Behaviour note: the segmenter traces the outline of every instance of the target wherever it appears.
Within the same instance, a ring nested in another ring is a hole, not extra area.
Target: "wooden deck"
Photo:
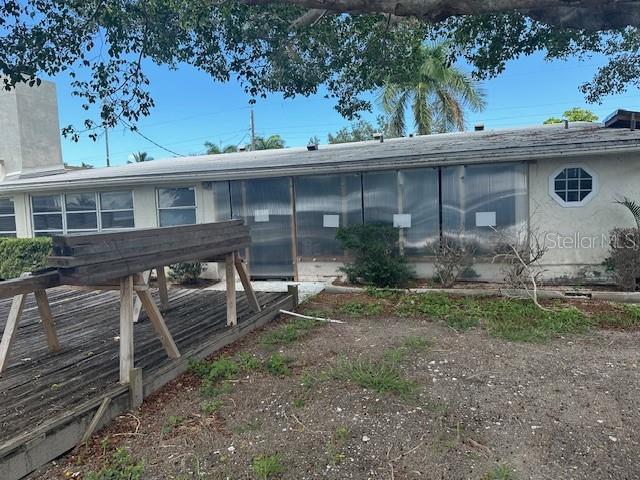
[[[119,292],[74,290],[67,287],[60,287],[48,291],[62,349],[58,354],[49,353],[34,298],[30,294],[6,371],[0,377],[0,470],[2,478],[19,478],[73,447],[80,437],[104,397],[109,396],[113,400],[103,423],[129,407],[128,386],[119,385],[118,333],[119,329]],[[264,311],[252,313],[243,293],[237,295],[238,326],[226,327],[226,301],[224,292],[184,289],[170,289],[170,307],[163,315],[183,357],[177,360],[169,359],[145,314],[134,327],[135,349],[135,366],[142,368],[145,397],[186,370],[189,358],[206,356],[277,316],[279,308],[291,308],[294,302],[291,295],[280,293],[258,293],[258,299]],[[11,300],[2,300],[0,304],[0,332],[4,327]]]

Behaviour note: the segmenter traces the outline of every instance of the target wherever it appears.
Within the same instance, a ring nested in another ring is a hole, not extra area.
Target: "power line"
[[[127,126],[134,132],[146,140],[153,144],[159,148],[175,155],[183,157],[184,155],[167,148],[161,145],[140,132],[138,129],[132,126],[127,122],[123,120],[122,119],[122,123]]]

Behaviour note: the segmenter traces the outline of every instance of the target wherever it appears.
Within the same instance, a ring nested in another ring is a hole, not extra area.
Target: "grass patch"
[[[406,357],[410,353],[426,349],[429,345],[429,342],[425,338],[416,336],[409,336],[402,339],[400,343],[395,347],[386,351],[383,355],[383,359],[396,364],[402,362]]]
[[[224,404],[224,402],[220,399],[216,399],[212,400],[203,402],[201,406],[201,410],[204,414],[209,415],[219,410]]]
[[[276,476],[282,473],[284,473],[285,469],[278,454],[271,455],[260,455],[254,458],[252,461],[251,467],[258,479],[267,480]]]
[[[161,429],[161,434],[167,434],[171,432],[177,428],[182,425],[185,419],[182,417],[174,415],[169,415],[165,421]]]
[[[214,382],[220,380],[230,379],[239,373],[240,369],[239,365],[231,358],[224,356],[212,361],[201,360],[197,361],[192,361],[190,367],[195,373],[204,379]]]
[[[293,360],[285,356],[278,352],[271,355],[265,364],[265,367],[268,373],[272,375],[281,377],[290,375],[291,371],[288,366]]]
[[[245,352],[240,352],[237,356],[238,360],[238,364],[241,370],[245,372],[255,371],[261,369],[261,362],[259,358],[249,353]]]
[[[260,342],[265,346],[273,346],[293,343],[299,340],[307,334],[313,329],[316,328],[322,324],[320,321],[308,319],[296,318],[288,323],[277,328],[262,335]]]
[[[353,318],[371,317],[381,315],[384,309],[382,304],[356,301],[349,301],[341,305],[337,310],[341,313],[347,315]]]
[[[415,383],[404,378],[398,367],[394,362],[387,360],[375,361],[371,359],[364,359],[352,360],[344,359],[340,363],[332,372],[332,377],[339,380],[351,382],[356,384],[364,388],[372,390],[382,394],[389,393],[394,393],[404,397],[408,396],[414,392],[416,387]]]
[[[215,398],[219,396],[230,394],[233,389],[233,385],[228,382],[224,382],[220,384],[216,383],[209,380],[204,380],[200,388],[200,392],[204,397]]]
[[[123,448],[118,448],[113,454],[107,465],[97,472],[91,472],[86,476],[87,480],[137,480],[141,479],[144,469],[144,465],[143,461],[138,461],[133,458],[127,449]]]
[[[620,305],[614,305],[612,312],[602,313],[595,317],[595,323],[599,326],[604,328],[625,329],[632,329],[640,327],[640,305],[630,304],[624,304]]]
[[[365,288],[365,289],[368,296],[379,299],[391,300],[396,299],[403,293],[396,289],[382,288],[378,288],[369,286]]]
[[[507,464],[501,464],[497,465],[488,472],[482,478],[482,480],[517,480],[517,478],[513,471]]]

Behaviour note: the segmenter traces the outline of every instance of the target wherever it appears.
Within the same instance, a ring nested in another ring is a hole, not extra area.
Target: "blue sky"
[[[202,152],[205,140],[226,144],[242,144],[248,141],[250,107],[249,98],[235,81],[224,83],[213,82],[208,76],[190,67],[184,67],[174,71],[152,65],[148,71],[151,81],[151,89],[156,105],[150,116],[138,122],[140,132],[163,146],[184,155]],[[598,66],[605,62],[603,57],[581,62],[576,60],[546,62],[540,54],[511,61],[503,75],[482,83],[487,95],[487,108],[482,112],[468,115],[469,126],[481,121],[488,129],[541,124],[549,116],[561,116],[564,111],[575,106],[589,108],[602,119],[617,108],[640,109],[640,92],[635,88],[623,94],[604,98],[602,105],[588,105],[578,88],[580,84],[590,79]],[[260,99],[253,107],[258,135],[280,134],[285,140],[287,146],[304,146],[314,134],[326,143],[326,135],[350,123],[334,110],[334,101],[320,95],[284,100],[281,95],[273,94],[266,99]],[[132,152],[145,151],[154,158],[164,158],[173,156],[126,129],[119,127],[108,132],[112,165],[125,164]],[[83,162],[99,166],[105,166],[105,147],[104,136],[95,142],[84,136],[78,143],[62,138],[64,161],[75,166]],[[72,96],[66,75],[56,79],[61,127],[70,123],[80,125],[87,113],[80,108],[80,101]],[[373,120],[379,112],[363,114],[365,118]]]

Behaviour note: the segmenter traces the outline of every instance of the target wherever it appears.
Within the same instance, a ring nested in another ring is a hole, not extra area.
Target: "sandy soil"
[[[145,465],[143,479],[235,479],[256,478],[251,462],[259,455],[278,454],[284,471],[272,478],[299,479],[635,479],[640,478],[640,350],[640,333],[599,330],[538,344],[511,343],[493,338],[478,328],[459,334],[440,324],[383,315],[377,318],[355,319],[344,317],[348,324],[331,324],[315,329],[300,341],[277,348],[292,360],[292,375],[280,378],[258,371],[237,376],[230,393],[221,396],[224,405],[214,414],[202,414],[199,378],[187,373],[145,402],[141,410],[122,416],[117,422],[94,437],[90,446],[58,462],[38,477],[43,480],[75,475],[80,478],[100,465],[116,446],[125,446]],[[382,395],[323,375],[343,359],[378,357],[410,335],[428,339],[429,347],[414,352],[402,361],[402,374],[419,384],[415,395],[405,399],[393,394]],[[265,359],[271,352],[258,342],[263,332],[255,332],[225,353],[249,352]],[[306,308],[322,308],[353,299],[343,295],[321,295]],[[319,381],[310,389],[305,389],[300,382],[309,375]],[[503,466],[503,476],[491,476],[499,465]]]

